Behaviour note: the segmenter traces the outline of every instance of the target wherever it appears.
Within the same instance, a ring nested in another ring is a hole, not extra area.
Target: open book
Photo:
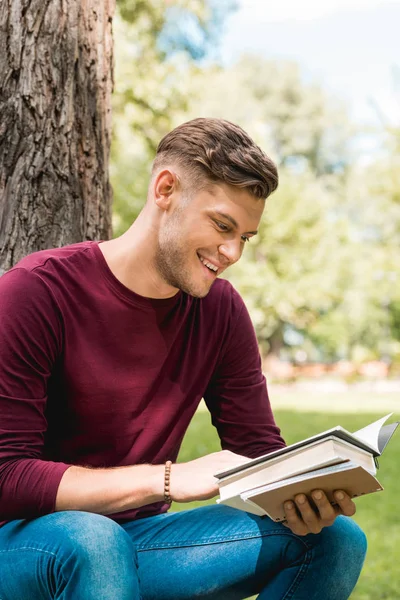
[[[299,493],[310,494],[313,489],[323,489],[333,504],[333,490],[344,489],[352,498],[384,489],[375,477],[377,469],[377,457],[381,455],[399,423],[384,424],[391,414],[353,433],[339,426],[333,428],[296,443],[253,460],[227,471],[217,473],[220,497],[216,502],[259,515],[267,515],[278,521],[284,520],[283,502],[292,499]]]

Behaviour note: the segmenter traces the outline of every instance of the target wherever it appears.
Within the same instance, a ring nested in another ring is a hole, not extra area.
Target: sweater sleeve
[[[232,318],[229,324],[229,331],[217,369],[205,393],[204,398],[212,417],[212,421],[218,432],[223,448],[251,458],[255,458],[285,446],[285,443],[275,422],[268,396],[266,381],[262,371],[261,362],[256,335],[248,312],[238,293],[231,288],[233,293],[232,302]]]
[[[69,465],[45,460],[44,438],[47,427],[46,415],[47,387],[52,370],[60,354],[62,343],[62,321],[56,304],[47,287],[35,273],[18,267],[0,277],[0,520],[7,520],[40,516],[54,511],[57,491],[63,474]]]

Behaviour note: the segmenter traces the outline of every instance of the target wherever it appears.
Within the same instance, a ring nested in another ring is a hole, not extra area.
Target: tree
[[[110,107],[113,78],[112,22],[115,0],[69,0],[67,4],[54,0],[43,2],[28,2],[24,0],[4,0],[0,5],[0,225],[0,271],[8,269],[27,253],[44,248],[63,245],[87,239],[107,239],[111,233],[111,189],[108,172],[110,145],[111,111]]]

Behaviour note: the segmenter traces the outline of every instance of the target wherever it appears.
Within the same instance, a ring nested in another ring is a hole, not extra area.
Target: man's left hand
[[[353,516],[356,511],[356,506],[349,496],[343,491],[338,490],[333,494],[337,505],[333,506],[330,503],[324,492],[320,490],[316,490],[312,492],[311,496],[316,508],[313,508],[307,498],[304,494],[300,494],[295,497],[295,501],[289,501],[284,503],[285,513],[287,521],[283,524],[296,534],[302,536],[312,533],[317,534],[325,527],[332,525],[338,515]]]

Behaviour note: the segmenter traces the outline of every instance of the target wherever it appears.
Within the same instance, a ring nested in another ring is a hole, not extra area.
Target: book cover
[[[313,472],[311,477],[307,474],[291,478],[265,486],[250,490],[240,495],[242,501],[250,506],[255,506],[275,521],[285,521],[285,515],[283,505],[285,501],[294,499],[295,495],[302,493],[309,495],[315,489],[323,489],[331,503],[336,504],[332,493],[338,489],[344,490],[349,496],[353,498],[383,490],[382,486],[374,476],[362,467],[349,461],[349,462],[319,470]]]

